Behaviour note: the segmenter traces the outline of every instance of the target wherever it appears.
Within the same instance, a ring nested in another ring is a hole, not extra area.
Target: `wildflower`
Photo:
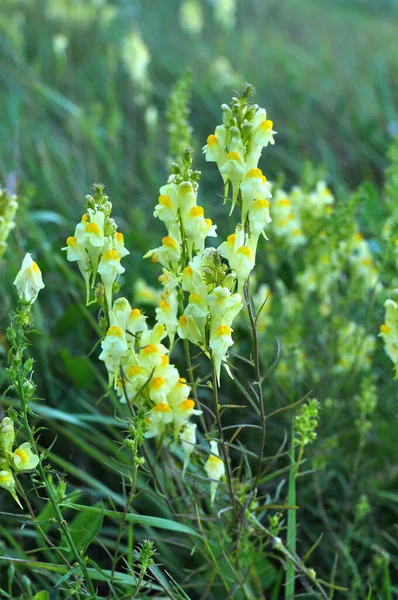
[[[170,343],[172,343],[174,336],[178,326],[178,321],[177,317],[178,307],[177,293],[174,291],[171,293],[164,293],[159,305],[155,310],[157,322],[165,326],[170,338]]]
[[[16,286],[18,294],[22,301],[28,304],[32,304],[36,299],[40,290],[45,287],[42,278],[40,269],[36,262],[33,261],[31,255],[27,252],[22,262],[21,268],[14,281],[14,285]]]
[[[105,362],[110,378],[110,384],[113,380],[116,388],[117,379],[119,372],[121,359],[128,347],[124,332],[122,330],[119,326],[113,325],[108,328],[106,336],[101,343],[102,351],[99,357],[99,359]]]
[[[319,415],[318,404],[317,400],[313,399],[307,403],[303,404],[298,414],[295,418],[295,435],[294,444],[305,446],[315,440],[317,436],[316,430],[318,423]]]
[[[117,231],[116,231],[114,235],[113,245],[118,254],[120,259],[131,253],[126,249],[124,241],[124,236],[121,232]]]
[[[232,204],[230,214],[231,215],[236,204],[239,191],[239,187],[245,171],[245,164],[242,156],[238,151],[228,152],[225,161],[219,170],[223,176],[225,182],[230,181],[232,186]]]
[[[241,295],[236,293],[232,295],[229,288],[218,286],[209,294],[208,299],[209,308],[211,319],[211,323],[213,330],[221,324],[231,326],[234,319],[243,307]]]
[[[212,355],[214,361],[217,377],[218,385],[220,385],[220,377],[221,361],[225,358],[228,348],[233,345],[233,341],[231,336],[232,330],[229,326],[225,325],[219,325],[215,331],[211,331],[210,336],[209,345],[211,349]]]
[[[162,240],[162,246],[158,248],[148,251],[144,256],[144,258],[151,258],[152,262],[160,262],[163,266],[168,267],[172,267],[173,264],[179,261],[180,257],[180,246],[178,242],[171,236],[165,236]]]
[[[242,223],[245,222],[248,209],[251,201],[259,198],[268,199],[272,197],[272,195],[267,186],[267,180],[260,169],[256,168],[252,168],[246,173],[240,185],[240,188],[242,196]]]
[[[142,314],[138,308],[133,308],[130,312],[127,323],[126,330],[128,334],[135,334],[144,331],[148,329],[146,322],[146,316]]]
[[[16,494],[15,487],[15,480],[13,474],[8,469],[0,470],[0,486],[10,492],[10,493],[21,509],[23,508]]]
[[[154,216],[158,218],[165,223],[168,230],[170,225],[176,221],[177,215],[178,206],[177,202],[172,200],[170,196],[165,194],[161,194],[158,199],[158,203],[155,207]]]
[[[79,244],[85,243],[88,249],[93,248],[102,248],[105,242],[104,231],[105,214],[99,210],[95,212],[91,209],[88,209],[88,219],[86,219],[76,227],[76,237]]]
[[[211,453],[204,467],[207,475],[212,480],[210,486],[210,491],[211,503],[213,505],[218,485],[218,481],[223,477],[225,473],[225,469],[224,464],[222,460],[219,456],[219,454],[217,442],[211,440],[210,445]]]
[[[66,241],[66,246],[61,250],[66,250],[67,254],[67,260],[71,262],[76,261],[78,265],[80,271],[85,281],[86,285],[86,303],[89,304],[89,283],[92,272],[92,267],[90,263],[90,259],[88,254],[85,248],[84,244],[79,244],[75,236],[69,236]]]
[[[151,370],[140,365],[135,357],[131,355],[129,362],[124,365],[125,381],[124,387],[121,381],[117,383],[117,391],[123,403],[127,401],[124,395],[124,391],[126,390],[128,400],[138,402],[137,394],[142,390],[145,385],[149,380],[151,375]]]
[[[192,250],[195,249],[199,252],[203,250],[204,246],[204,241],[207,236],[216,237],[216,226],[212,224],[212,220],[204,218],[204,209],[200,206],[194,206],[188,211],[184,225],[186,234],[188,238],[189,255],[192,256]]]
[[[173,415],[170,406],[166,403],[159,403],[153,407],[149,414],[148,419],[149,429],[145,436],[146,438],[150,438],[156,436],[161,435],[165,429],[166,426],[171,423],[173,419]]]
[[[266,237],[264,230],[265,226],[272,221],[269,211],[269,203],[267,199],[260,199],[262,198],[252,201],[249,207],[249,224],[253,247],[254,255],[256,251],[258,238],[262,234]]]
[[[186,425],[192,415],[201,415],[203,411],[195,409],[195,402],[192,398],[187,398],[181,403],[176,405],[173,409],[173,414],[175,426],[175,431],[177,435],[183,425]]]
[[[7,246],[7,239],[10,233],[15,226],[15,217],[18,206],[17,198],[15,195],[11,195],[4,189],[0,188],[0,261],[4,254]]]
[[[383,339],[385,351],[395,366],[398,361],[398,305],[393,299],[389,299],[384,303],[385,309],[385,322],[380,327],[380,335]]]
[[[185,378],[179,378],[170,392],[168,396],[168,400],[171,406],[173,407],[181,403],[188,398],[190,391],[190,387],[188,386]]]
[[[125,272],[125,268],[120,263],[120,258],[118,252],[112,249],[105,252],[102,257],[98,267],[98,273],[100,274],[104,287],[106,301],[109,311],[112,305],[112,288],[117,276]]]
[[[0,425],[0,451],[2,451],[4,455],[7,455],[11,450],[14,444],[15,439],[14,422],[9,417],[5,417],[2,421]]]
[[[269,144],[276,144],[273,136],[277,133],[273,129],[273,121],[267,119],[267,113],[265,109],[260,108],[256,113],[253,123],[253,143],[259,146],[263,147]]]
[[[184,462],[183,467],[182,474],[183,478],[192,453],[194,449],[196,442],[196,433],[197,425],[194,423],[187,423],[179,433],[179,439],[181,443],[182,449],[184,453]]]
[[[110,317],[111,324],[119,326],[122,331],[126,334],[127,325],[132,311],[131,306],[127,299],[122,296],[114,301]]]
[[[31,449],[31,445],[29,442],[25,442],[16,449],[13,454],[13,459],[16,471],[25,471],[34,469],[38,464],[40,459],[37,455],[33,453]]]
[[[167,395],[170,389],[168,383],[163,377],[157,376],[151,380],[149,387],[149,394],[152,401],[156,404],[167,403]]]
[[[207,139],[207,144],[203,147],[203,151],[207,162],[216,162],[220,169],[226,158],[225,146],[226,138],[226,129],[222,124],[221,126],[217,126],[214,134],[210,134]]]

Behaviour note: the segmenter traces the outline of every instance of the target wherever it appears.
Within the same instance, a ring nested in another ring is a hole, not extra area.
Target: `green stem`
[[[236,508],[236,501],[233,489],[232,474],[230,462],[223,432],[219,408],[220,408],[218,396],[218,384],[215,364],[213,356],[211,354],[212,382],[214,411],[221,444],[226,472],[226,476],[233,508]]]
[[[258,335],[257,321],[249,287],[249,280],[246,281],[245,288],[245,294],[250,322],[252,330],[253,346],[253,357],[256,383],[257,387],[256,391],[260,414],[261,428],[261,435],[257,471],[253,486],[253,492],[256,488],[261,474],[262,468],[266,429],[265,425],[266,421],[264,407],[264,401],[262,389],[262,382],[260,362],[259,342]]]
[[[55,494],[52,486],[48,480],[47,475],[40,459],[37,468],[40,478],[46,489],[49,500],[54,510],[58,524],[62,530],[73,557],[80,567],[87,584],[92,599],[96,597],[96,591],[89,575],[86,563],[79,554],[69,530],[67,522],[65,520],[59,507],[58,500]],[[23,383],[19,370],[16,377],[16,386],[21,404],[23,426],[28,439],[36,454],[40,456],[28,418],[27,402],[26,402]]]
[[[294,437],[294,427],[292,427],[292,444],[289,455],[292,467],[289,474],[288,503],[289,506],[296,506],[296,480],[298,468],[298,464],[295,459],[295,452],[293,443]],[[296,556],[296,510],[291,508],[288,512],[287,535],[287,547],[291,555]],[[286,570],[285,600],[293,600],[295,592],[295,567],[293,561],[289,561],[288,560]],[[300,448],[300,461],[302,454],[302,448]]]

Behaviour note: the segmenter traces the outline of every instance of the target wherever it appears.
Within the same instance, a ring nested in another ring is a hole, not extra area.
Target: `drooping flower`
[[[7,469],[2,469],[4,470],[0,470],[0,486],[10,492],[10,493],[21,509],[23,508],[19,500],[15,490],[15,480],[13,475],[11,471]]]
[[[210,443],[210,449],[211,453],[204,467],[207,475],[211,480],[210,488],[211,504],[215,503],[214,502],[219,480],[224,476],[225,472],[225,468],[224,463],[219,456],[218,446],[216,441],[212,440]]]
[[[184,461],[182,474],[183,478],[192,453],[194,451],[196,440],[196,431],[197,427],[196,423],[190,423],[192,422],[186,424],[180,432],[179,437],[184,454]]]
[[[220,376],[221,364],[225,357],[227,352],[228,348],[233,345],[232,335],[232,330],[229,326],[225,325],[220,325],[213,331],[211,331],[210,336],[209,345],[211,349],[217,376],[218,385],[220,385]]]
[[[0,451],[6,456],[11,450],[14,444],[15,440],[14,422],[9,417],[5,417],[2,421],[0,425]]]
[[[121,328],[117,325],[113,325],[108,328],[106,336],[101,343],[102,351],[99,357],[99,359],[104,361],[108,370],[110,378],[110,383],[113,381],[116,387],[120,366],[121,359],[127,350],[128,347],[125,335]]]
[[[45,287],[42,278],[41,271],[37,263],[33,261],[31,255],[27,252],[22,262],[21,268],[14,281],[14,285],[16,286],[18,294],[21,300],[26,303],[31,304],[35,301],[38,295],[39,291]]]
[[[120,258],[118,253],[114,248],[104,253],[100,261],[98,268],[98,272],[100,275],[104,286],[106,302],[109,310],[111,309],[112,303],[112,288],[114,283],[119,275],[125,272],[125,268],[120,263]]]

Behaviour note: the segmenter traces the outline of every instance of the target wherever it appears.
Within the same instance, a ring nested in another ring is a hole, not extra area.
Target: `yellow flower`
[[[29,442],[25,442],[14,451],[13,458],[16,471],[25,471],[35,469],[39,462],[39,457],[31,451],[31,445]]]
[[[225,469],[224,464],[222,460],[219,456],[218,446],[215,441],[211,441],[210,444],[211,449],[211,453],[204,467],[205,470],[208,477],[213,480],[210,485],[211,495],[211,504],[213,504],[215,497],[218,485],[218,481],[223,477],[225,473]]]
[[[39,291],[45,287],[42,278],[41,272],[36,262],[33,261],[31,256],[28,252],[24,257],[21,268],[14,281],[14,285],[16,286],[18,294],[22,301],[30,304],[34,302],[38,295]]]
[[[215,331],[211,331],[209,345],[211,349],[217,375],[218,385],[220,385],[220,377],[221,361],[225,358],[228,348],[233,345],[232,335],[232,330],[229,326],[225,325],[219,325]]]
[[[110,384],[113,380],[116,389],[118,373],[119,375],[120,364],[122,356],[124,355],[128,348],[127,342],[124,333],[120,327],[116,325],[113,325],[108,328],[106,337],[101,342],[102,351],[99,357],[99,359],[104,361],[109,374]]]
[[[245,163],[243,158],[239,152],[235,151],[228,153],[225,161],[221,167],[220,170],[225,182],[230,181],[232,186],[232,204],[230,214],[231,215],[236,204],[240,186],[245,170]]]
[[[182,426],[186,424],[192,415],[201,415],[203,411],[195,409],[195,401],[189,398],[187,398],[173,408],[173,412],[175,427],[176,435]]]
[[[2,469],[4,470],[0,470],[0,486],[10,492],[10,493],[22,510],[22,506],[16,494],[15,489],[15,480],[13,474],[8,470]]]
[[[110,310],[112,305],[112,290],[113,284],[118,276],[123,273],[125,270],[120,263],[120,258],[118,253],[114,248],[105,252],[102,257],[98,267],[98,273],[100,274],[104,287],[108,309]]]
[[[194,423],[187,423],[184,428],[180,431],[179,435],[179,439],[185,456],[182,474],[183,478],[185,473],[187,465],[191,455],[194,450],[195,445],[196,441],[196,431],[197,425]]]
[[[0,425],[0,449],[5,455],[11,451],[13,445],[15,440],[14,423],[9,417],[5,417],[2,421]]]
[[[273,137],[276,133],[273,129],[273,122],[267,118],[267,114],[265,109],[260,108],[256,113],[253,123],[253,143],[262,147],[266,146],[269,144],[273,145],[275,142]]]

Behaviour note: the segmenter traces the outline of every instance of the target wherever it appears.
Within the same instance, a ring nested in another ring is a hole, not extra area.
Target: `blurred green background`
[[[261,167],[270,180],[283,173],[289,184],[297,183],[306,160],[325,167],[327,180],[333,191],[344,194],[365,179],[380,183],[386,162],[386,149],[398,131],[398,8],[395,0],[349,0],[332,2],[322,0],[206,0],[0,0],[0,180],[5,184],[11,173],[16,176],[18,193],[29,199],[30,220],[20,241],[20,252],[15,267],[26,250],[48,250],[49,241],[58,249],[78,218],[85,195],[94,181],[104,182],[129,247],[134,246],[133,258],[138,260],[148,248],[150,231],[156,246],[160,230],[152,219],[152,208],[169,166],[167,125],[165,112],[171,89],[188,68],[192,73],[191,121],[195,132],[196,169],[205,167],[201,147],[220,120],[220,106],[247,80],[256,86],[258,103],[266,107],[278,133],[276,146],[266,151]],[[202,179],[201,200],[216,220],[219,209],[213,186],[220,192],[217,169],[208,169]],[[125,223],[133,223],[135,228],[126,230]],[[136,269],[144,269],[141,260]]]

